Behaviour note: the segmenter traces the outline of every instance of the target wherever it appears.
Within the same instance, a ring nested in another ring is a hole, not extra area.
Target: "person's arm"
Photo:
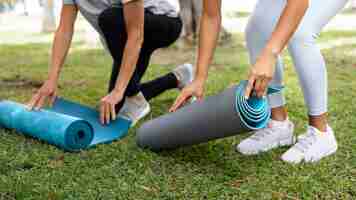
[[[203,13],[201,19],[200,25],[199,42],[198,57],[196,69],[196,75],[194,80],[191,84],[184,88],[179,96],[173,105],[170,109],[171,112],[174,112],[193,96],[196,96],[200,101],[204,95],[204,91],[205,83],[208,77],[208,70],[212,60],[217,43],[221,27],[221,0],[203,0]]]
[[[124,93],[133,75],[137,63],[144,38],[144,9],[143,0],[134,0],[130,1],[123,1],[123,9],[126,29],[127,35],[127,39],[123,54],[122,64],[121,65],[120,70],[114,90],[110,94],[106,96],[101,100],[100,114],[101,124],[108,124],[112,118],[114,121],[116,118],[115,105],[119,103],[124,97]]]
[[[57,84],[60,72],[70,47],[74,30],[74,25],[76,20],[77,14],[77,9],[75,5],[64,5],[62,9],[61,14],[60,23],[55,33],[52,49],[52,54],[48,78],[43,85],[33,97],[28,104],[29,110],[34,108],[39,109],[45,105],[47,98],[50,98],[50,104],[53,104],[57,94]]]
[[[199,45],[197,65],[196,76],[195,80],[200,82],[205,83],[208,76],[208,69],[211,63],[217,43],[219,35],[221,28],[221,0],[209,1],[211,0],[203,0],[203,13],[201,19],[200,26],[201,28],[199,34]]]
[[[74,31],[74,27],[77,15],[77,10],[76,6],[72,5],[64,5],[61,14],[60,23],[58,28],[56,31],[53,44],[52,51],[51,67],[48,79],[56,81],[58,80],[61,69],[62,68],[69,50],[71,45],[72,40]]]
[[[285,8],[271,37],[262,51],[255,64],[252,66],[250,71],[248,85],[245,93],[245,97],[248,98],[253,90],[255,91],[258,97],[263,97],[265,93],[269,83],[272,79],[274,74],[274,70],[277,57],[283,50],[297,29],[308,8],[309,0],[288,0]]]

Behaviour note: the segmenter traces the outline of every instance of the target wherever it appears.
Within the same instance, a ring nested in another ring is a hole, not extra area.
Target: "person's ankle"
[[[321,124],[323,125],[319,124],[309,124],[309,126],[311,126],[315,128],[321,132],[322,133],[326,133],[327,131],[327,125]]]
[[[283,122],[287,120],[288,120],[288,115],[286,110],[285,107],[281,106],[283,107],[272,108],[271,115],[271,119],[275,121]]]
[[[325,133],[327,132],[328,123],[327,122],[327,115],[326,113],[321,115],[315,116],[309,116],[309,125],[319,130],[320,132]]]
[[[272,116],[271,118],[273,121],[284,122],[288,120],[288,117],[286,116]]]

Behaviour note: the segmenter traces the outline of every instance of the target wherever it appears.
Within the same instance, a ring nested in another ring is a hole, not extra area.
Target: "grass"
[[[139,149],[135,144],[135,129],[131,130],[128,137],[108,145],[101,145],[94,149],[77,153],[66,153],[54,147],[30,138],[25,137],[12,131],[0,130],[0,200],[27,199],[25,200],[58,199],[226,199],[353,199],[356,195],[356,105],[356,76],[355,45],[347,45],[323,51],[328,64],[329,78],[330,123],[336,131],[339,147],[337,154],[327,158],[316,164],[289,165],[280,161],[280,156],[287,148],[277,149],[260,155],[247,157],[235,152],[234,145],[249,135],[245,134],[195,146],[158,154]],[[46,44],[30,44],[26,45],[0,45],[0,81],[6,80],[7,85],[0,85],[0,99],[9,99],[22,102],[28,101],[35,89],[46,76],[50,46]],[[105,93],[111,62],[109,57],[101,50],[86,50],[81,48],[82,44],[76,43],[67,61],[61,77],[60,95],[82,103],[94,106]],[[211,69],[207,90],[208,95],[213,94],[245,78],[248,67],[248,55],[238,35],[230,45],[218,48],[215,60]],[[298,133],[303,133],[307,119],[303,99],[290,58],[286,56],[286,94],[291,118],[296,124]],[[195,50],[171,48],[162,50],[155,55],[145,79],[148,80],[170,71],[176,64],[193,60]],[[153,118],[165,113],[177,95],[177,91],[170,91],[152,101],[153,112],[146,120]]]
[[[346,15],[354,15],[356,12],[356,10],[353,8],[350,7],[345,9],[341,12],[341,14]]]
[[[355,36],[356,32],[354,31],[347,30],[343,31],[333,30],[332,31],[322,32],[320,35],[319,42],[325,42],[333,40],[336,40],[341,38],[345,39],[346,38],[355,38]]]
[[[240,11],[235,11],[237,12],[230,13],[230,15],[228,16],[233,17],[242,18],[250,16],[252,14],[250,12]]]

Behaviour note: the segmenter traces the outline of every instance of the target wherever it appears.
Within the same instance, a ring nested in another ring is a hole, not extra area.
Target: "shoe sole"
[[[294,135],[291,139],[281,140],[277,142],[273,143],[265,148],[254,152],[243,152],[238,149],[240,148],[236,148],[239,152],[245,155],[257,155],[261,153],[266,152],[279,147],[290,146],[294,144],[296,140],[296,138]]]
[[[141,113],[139,117],[135,120],[133,120],[130,127],[132,128],[135,127],[138,122],[139,121],[143,118],[147,116],[150,112],[151,110],[150,106],[147,106]]]
[[[291,161],[284,159],[283,160],[283,155],[281,159],[285,162],[292,164],[299,164],[303,162],[306,163],[315,163],[326,157],[330,156],[335,153],[336,153],[336,152],[338,148],[339,147],[334,147],[334,148],[330,150],[324,154],[320,157],[316,159],[313,159],[313,158],[308,161],[305,160],[305,157],[304,157],[298,162]]]
[[[327,153],[323,154],[324,155],[316,159],[311,159],[311,161],[305,161],[306,163],[310,162],[314,163],[312,162],[317,162],[324,158],[333,155],[331,154],[335,154],[338,148],[336,147],[334,147],[334,148],[328,151]]]

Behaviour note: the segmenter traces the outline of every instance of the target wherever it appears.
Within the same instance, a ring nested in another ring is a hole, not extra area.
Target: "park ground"
[[[107,145],[101,145],[93,149],[76,153],[68,153],[40,141],[25,137],[13,131],[0,130],[0,200],[27,199],[25,200],[58,199],[131,199],[135,200],[144,199],[356,199],[356,60],[355,31],[348,30],[328,31],[321,34],[320,42],[328,65],[330,124],[335,130],[339,145],[338,153],[315,164],[290,165],[280,161],[280,155],[288,149],[281,148],[256,156],[244,156],[235,152],[234,146],[250,134],[244,134],[174,151],[155,153],[137,148],[135,141],[135,129],[131,130],[126,138]],[[0,44],[0,99],[8,99],[25,103],[46,77],[50,50],[50,44],[46,42],[27,43]],[[64,68],[60,82],[60,96],[92,106],[96,106],[99,100],[105,93],[111,66],[110,57],[102,50],[89,48],[82,42],[76,40]],[[207,95],[212,95],[246,78],[248,67],[248,57],[241,33],[235,33],[231,42],[218,48],[210,73],[207,88]],[[289,116],[296,124],[296,131],[299,135],[305,131],[307,119],[303,98],[290,57],[285,53],[286,68],[285,77],[285,92],[288,102]],[[194,48],[175,46],[156,52],[145,79],[148,80],[167,73],[177,65],[194,60]],[[151,101],[152,112],[145,120],[152,119],[166,112],[177,95],[177,91],[171,91]],[[4,33],[3,37],[12,38],[8,33]],[[40,37],[33,34],[28,37]]]

